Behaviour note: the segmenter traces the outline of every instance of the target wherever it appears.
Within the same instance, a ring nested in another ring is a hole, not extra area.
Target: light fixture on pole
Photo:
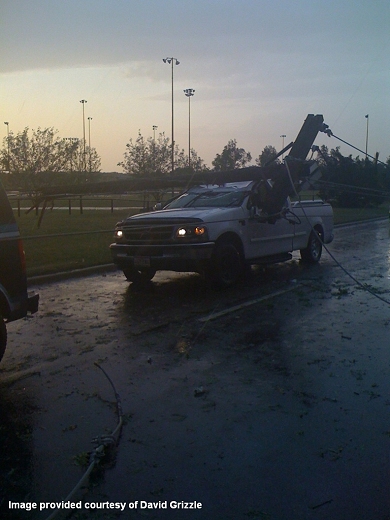
[[[282,138],[282,151],[284,148],[284,141],[285,143],[284,139],[287,137],[285,136],[287,135],[283,134],[279,136]],[[283,159],[283,153],[282,155],[282,161]]]
[[[7,170],[9,174],[10,172],[10,151],[9,134],[9,122],[4,122],[4,123],[7,127]]]
[[[188,162],[189,170],[191,167],[191,118],[190,113],[191,115],[190,106],[190,100],[193,95],[194,95],[195,91],[194,89],[190,88],[184,90],[185,95],[188,97],[189,101],[189,141],[188,147],[189,151],[188,156]]]
[[[83,99],[84,100],[80,100],[80,103],[82,103],[83,123],[83,167],[84,172],[86,169],[86,162],[85,158],[86,150],[85,129],[85,112],[84,107],[86,102],[87,104],[87,101]]]
[[[366,158],[367,160],[368,152],[368,140],[369,122],[369,114],[366,114],[365,117],[367,119],[366,130],[366,145],[365,152]]]
[[[168,64],[171,65],[171,72],[172,94],[171,93],[172,100],[172,161],[172,175],[174,171],[174,149],[175,145],[174,136],[174,98],[173,77],[174,77],[173,72],[174,65],[179,65],[180,63],[176,58],[172,57],[168,57],[163,59],[163,62]]]

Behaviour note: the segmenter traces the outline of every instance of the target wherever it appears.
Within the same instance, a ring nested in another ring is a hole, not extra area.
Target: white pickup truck
[[[331,242],[333,238],[333,211],[330,205],[321,201],[292,202],[288,198],[282,210],[270,215],[262,210],[261,191],[256,180],[218,185],[203,185],[192,188],[177,197],[160,210],[131,216],[117,224],[115,230],[115,242],[110,247],[114,263],[123,271],[128,280],[140,284],[150,281],[158,270],[202,273],[214,286],[227,287],[237,282],[247,265],[274,263],[291,259],[291,251],[300,250],[302,261],[318,262],[321,256],[322,244]]]

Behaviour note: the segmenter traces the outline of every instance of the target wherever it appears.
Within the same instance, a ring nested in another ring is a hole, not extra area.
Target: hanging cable
[[[331,131],[327,125],[324,125],[324,127],[321,131],[325,133],[330,137],[333,137],[347,145],[363,154],[367,157],[368,157],[381,164],[385,166],[387,166],[387,164],[372,156],[348,142],[337,136]]]

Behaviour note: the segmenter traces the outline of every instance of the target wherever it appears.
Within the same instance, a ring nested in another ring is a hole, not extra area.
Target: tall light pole
[[[152,127],[153,131],[153,166],[154,172],[155,174],[156,166],[156,152],[155,137],[155,133],[158,127],[157,125],[153,125]]]
[[[9,134],[9,122],[4,122],[4,123],[7,127],[7,167],[8,175],[10,172],[10,151]]]
[[[92,117],[88,117],[88,123],[89,141],[89,146],[88,144],[89,150],[89,170],[91,174],[91,123]]]
[[[82,103],[83,124],[83,166],[84,172],[86,169],[86,162],[85,158],[86,150],[85,129],[85,112],[84,107],[87,102],[84,98],[83,100],[80,100],[80,103]]]
[[[369,114],[366,114],[365,117],[367,121],[366,128],[366,145],[365,152],[366,158],[367,160],[368,150],[368,140],[369,122]]]
[[[188,144],[189,151],[188,158],[188,162],[189,170],[191,167],[191,118],[190,113],[191,115],[190,106],[190,100],[193,95],[194,95],[195,91],[194,89],[190,88],[184,90],[185,95],[188,97],[189,101],[189,146]]]
[[[172,175],[174,171],[174,148],[175,144],[174,137],[174,96],[173,79],[174,75],[173,73],[174,65],[179,65],[180,63],[177,59],[177,58],[172,57],[168,57],[163,59],[163,62],[171,65],[171,72],[172,94],[172,160]]]
[[[284,140],[286,136],[287,135],[283,134],[279,136],[282,138],[282,151],[284,148],[284,142],[285,142]],[[282,155],[282,161],[283,159],[283,153]]]

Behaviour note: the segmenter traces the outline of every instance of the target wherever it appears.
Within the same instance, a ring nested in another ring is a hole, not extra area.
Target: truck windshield
[[[237,190],[231,191],[225,191],[211,190],[199,193],[189,192],[182,195],[170,203],[165,208],[167,209],[185,207],[230,207],[239,206],[242,204],[243,200],[247,194],[247,191],[241,191]]]

